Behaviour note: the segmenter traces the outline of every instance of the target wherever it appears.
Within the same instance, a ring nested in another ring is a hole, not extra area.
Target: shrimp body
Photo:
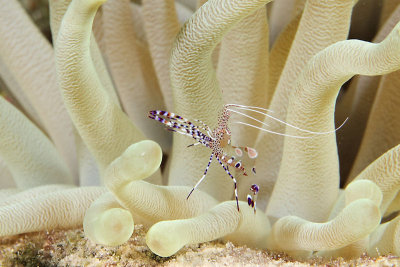
[[[257,157],[258,153],[254,148],[246,147],[239,147],[231,145],[231,132],[228,126],[229,121],[232,113],[245,117],[258,123],[262,127],[241,121],[234,121],[233,123],[239,124],[258,129],[261,132],[265,132],[291,138],[312,138],[317,135],[322,135],[335,133],[338,130],[345,124],[348,118],[338,127],[334,131],[320,132],[311,131],[288,123],[271,115],[272,111],[265,108],[235,104],[226,104],[219,115],[217,126],[212,130],[203,122],[199,120],[193,120],[197,123],[192,123],[189,120],[178,115],[167,111],[155,110],[149,112],[149,118],[156,120],[164,124],[168,130],[191,137],[197,141],[189,146],[202,145],[211,149],[212,152],[207,166],[202,177],[191,190],[187,197],[188,199],[192,193],[203,180],[206,175],[213,158],[215,158],[221,166],[230,177],[234,183],[234,189],[238,212],[239,209],[236,178],[230,172],[229,167],[236,169],[236,174],[248,176],[247,165],[251,165],[244,162],[249,159],[254,161]],[[243,112],[249,112],[262,115],[267,119],[273,120],[286,126],[303,133],[305,135],[290,135],[266,129],[262,126],[269,126],[265,122]],[[254,214],[256,211],[256,201],[259,188],[255,183],[250,188],[250,193],[247,197],[248,205],[254,209]],[[252,167],[252,172],[256,174],[255,167]],[[246,153],[247,157],[242,156]]]
[[[252,151],[256,153],[255,149],[247,147],[237,147],[231,145],[231,132],[229,128],[228,123],[231,114],[229,110],[227,110],[227,106],[225,106],[221,113],[218,120],[218,126],[212,131],[211,140],[209,146],[212,150],[215,156],[228,166],[230,166],[234,168],[245,176],[248,176],[247,172],[243,164],[241,159],[243,154],[243,150],[249,154],[249,158],[255,158],[258,156],[255,154],[251,154]],[[234,151],[236,156],[232,156],[231,152]],[[255,172],[255,168],[253,168],[253,172]]]
[[[238,211],[240,211],[238,202],[237,183],[236,179],[230,171],[230,167],[234,168],[238,173],[248,177],[248,173],[242,161],[243,149],[249,156],[252,160],[258,156],[255,148],[231,146],[231,132],[228,126],[228,122],[231,115],[232,114],[225,105],[218,118],[218,125],[212,130],[203,122],[199,120],[195,120],[196,124],[176,114],[167,111],[155,110],[149,112],[149,118],[156,120],[164,124],[168,130],[192,137],[196,142],[188,146],[202,145],[211,149],[212,152],[207,166],[201,179],[196,184],[189,193],[187,197],[188,198],[202,181],[205,177],[212,161],[214,157],[230,177],[234,183],[234,192]],[[255,175],[255,169],[253,166],[252,170]],[[232,155],[233,150],[236,156]]]

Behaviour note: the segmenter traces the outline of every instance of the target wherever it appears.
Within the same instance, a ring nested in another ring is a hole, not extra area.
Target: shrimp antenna
[[[232,104],[226,104],[227,107],[232,106],[230,107],[235,107],[241,110],[245,110],[257,113],[266,116],[287,126],[303,132],[304,132],[317,135],[322,135],[336,132],[338,130],[347,122],[348,118],[348,116],[341,125],[335,129],[331,131],[321,132],[316,132],[304,129],[298,127],[283,121],[267,113],[262,112],[256,109],[258,109],[266,111],[271,111],[263,108],[240,105]],[[237,123],[245,125],[265,131],[271,133],[290,137],[303,138],[310,138],[308,137],[292,136],[281,133],[279,133],[255,126],[247,123],[241,122],[235,122],[233,123]],[[269,125],[251,116],[236,110],[227,108],[227,110],[241,115],[245,117],[249,118],[262,124],[262,125],[269,126]]]
[[[268,109],[264,108],[255,106],[249,106],[237,104],[227,104],[224,106],[228,107],[232,106],[230,107],[246,108],[258,110],[262,110],[264,111],[273,113],[275,111]]]
[[[264,128],[258,127],[254,125],[239,121],[234,121],[236,122],[231,122],[233,123],[245,125],[254,128],[259,129],[259,130],[267,132],[273,134],[287,137],[303,139],[313,138],[313,136],[302,136],[290,135],[273,131],[269,130]]]

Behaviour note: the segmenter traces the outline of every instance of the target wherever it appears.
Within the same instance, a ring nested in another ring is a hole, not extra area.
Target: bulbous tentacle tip
[[[382,192],[378,186],[373,181],[367,180],[357,180],[352,182],[346,187],[345,192],[346,205],[347,205],[358,199],[360,199],[364,198],[369,199],[378,206],[380,206],[383,198],[383,196]]]
[[[171,231],[165,231],[166,227],[164,225],[169,227],[174,225],[169,225],[168,221],[164,221],[158,223],[154,225],[149,230],[146,235],[146,243],[152,252],[162,257],[168,257],[174,254],[180,250],[186,243],[177,235],[171,234]],[[177,231],[172,230],[173,233]]]
[[[126,242],[131,236],[133,232],[134,228],[134,222],[132,216],[130,212],[124,209],[118,208],[113,208],[95,216],[86,216],[83,223],[84,231],[87,237],[96,243],[105,245],[114,246],[122,244]]]
[[[137,180],[146,178],[154,173],[159,167],[161,163],[162,159],[162,150],[158,143],[150,140],[143,140],[132,145],[128,147],[122,155],[122,159],[130,164],[136,168],[141,170],[137,175]],[[133,165],[133,159],[135,162]]]
[[[304,250],[308,251],[331,250],[338,249],[358,241],[366,237],[378,227],[381,219],[381,215],[378,205],[369,199],[363,198],[354,201],[348,205],[340,212],[336,218],[324,223],[314,223],[295,216],[288,216],[280,218],[273,226],[273,240],[279,246],[276,248],[288,251]]]
[[[268,218],[261,210],[255,214],[252,208],[247,206],[245,202],[239,202],[240,208],[240,212],[237,211],[237,205],[236,201],[227,201],[219,204],[206,212],[199,215],[199,216],[187,219],[164,221],[156,223],[151,227],[146,236],[146,242],[148,246],[154,253],[163,257],[171,256],[177,252],[183,247],[188,244],[195,244],[205,242],[222,238],[233,242],[240,245],[246,245],[251,247],[266,248],[267,238],[270,230]]]
[[[149,140],[144,140],[139,142],[138,142],[131,145],[124,151],[122,155],[113,161],[107,168],[105,174],[105,184],[112,192],[116,188],[118,188],[125,183],[136,180],[141,180],[146,178],[153,174],[160,166],[162,159],[162,151],[160,146],[156,142]]]

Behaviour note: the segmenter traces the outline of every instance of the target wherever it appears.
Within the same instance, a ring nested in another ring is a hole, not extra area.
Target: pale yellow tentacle
[[[0,155],[6,164],[12,174],[17,187],[22,188],[29,188],[50,183],[58,183],[73,184],[74,180],[66,164],[50,140],[19,111],[2,97],[0,97]]]
[[[174,1],[172,0],[163,1],[151,0],[145,0],[142,4],[142,11],[144,15],[144,25],[148,41],[152,59],[153,59],[154,65],[167,110],[174,112],[172,91],[170,81],[169,63],[172,46],[176,36],[178,34],[180,26],[177,17]]]
[[[171,59],[171,80],[177,113],[190,119],[198,119],[204,121],[211,127],[216,126],[218,114],[223,105],[222,99],[215,72],[212,67],[211,55],[213,50],[226,32],[242,19],[267,3],[269,0],[243,1],[210,0],[202,6],[183,26],[176,40]],[[205,168],[207,163],[197,159],[208,159],[211,151],[204,149],[185,149],[191,142],[186,137],[174,135],[173,150],[169,179],[170,185],[186,185],[193,186]],[[232,183],[220,167],[210,169],[207,179],[199,186],[200,190],[204,190],[219,200],[225,200],[232,196]]]
[[[79,133],[98,163],[101,171],[105,169],[111,161],[117,157],[131,144],[139,140],[144,138],[143,134],[132,124],[113,99],[105,89],[99,78],[91,58],[90,49],[90,44],[91,30],[93,19],[97,9],[105,0],[91,1],[73,0],[64,16],[56,43],[56,62],[58,78],[64,98],[65,103],[73,121]]]
[[[1,62],[5,65],[25,94],[38,114],[44,127],[43,130],[47,133],[62,157],[67,164],[76,182],[78,179],[78,171],[72,123],[66,110],[57,84],[53,49],[49,43],[34,24],[17,1],[11,0],[4,4],[0,5],[0,35],[2,40],[0,43],[0,52]]]
[[[348,32],[353,4],[353,0],[339,1],[332,0],[323,2],[316,0],[308,0],[306,4],[299,25],[283,70],[276,88],[271,102],[268,108],[273,111],[268,114],[286,121],[286,116],[289,105],[288,100],[296,85],[296,81],[310,59],[321,50],[334,43],[346,39]],[[261,132],[258,137],[255,147],[259,153],[259,157],[264,163],[258,162],[258,173],[262,173],[264,178],[259,185],[262,189],[266,187],[277,179],[283,153],[283,142],[284,138],[282,136],[267,134]],[[283,124],[266,119],[265,122],[269,125],[268,130],[282,133],[286,131]],[[270,191],[260,193],[260,198],[266,197],[270,197]],[[303,128],[301,124],[297,123],[296,126]]]
[[[308,130],[319,131],[328,131],[334,129],[334,107],[337,94],[342,84],[355,74],[374,75],[381,75],[400,69],[400,23],[394,29],[385,40],[378,44],[374,44],[357,40],[348,40],[336,43],[325,49],[313,57],[297,81],[289,103],[288,110],[287,122]],[[339,177],[338,161],[336,147],[336,137],[332,134],[324,134],[307,139],[285,138],[282,161],[278,179],[269,205],[267,214],[276,218],[286,215],[296,215],[317,222],[326,220],[338,194]],[[299,133],[288,127],[285,133],[293,135]]]
[[[168,132],[160,130],[159,125],[147,117],[149,111],[157,109],[164,110],[163,96],[161,94],[149,52],[147,48],[139,45],[136,36],[134,25],[135,22],[132,17],[129,0],[109,0],[102,8],[102,14],[104,34],[105,50],[109,68],[124,110],[135,125],[142,130],[146,137],[158,142],[167,152],[171,144],[171,137]]]

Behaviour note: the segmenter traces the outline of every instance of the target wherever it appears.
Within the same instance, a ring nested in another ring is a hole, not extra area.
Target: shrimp
[[[342,127],[347,120],[334,131],[324,132],[316,132],[305,130],[285,122],[267,113],[272,111],[264,108],[234,104],[225,104],[218,118],[218,124],[213,130],[205,123],[196,119],[194,123],[183,117],[174,113],[160,110],[155,110],[149,111],[149,117],[164,124],[168,130],[191,137],[196,141],[187,147],[202,145],[211,149],[211,154],[206,168],[202,176],[187,195],[187,200],[205,178],[214,157],[234,183],[234,193],[238,211],[240,211],[238,200],[237,181],[234,175],[230,171],[229,167],[234,168],[239,175],[248,176],[248,169],[247,164],[244,164],[243,151],[246,152],[248,159],[255,161],[258,155],[256,149],[249,147],[232,146],[231,141],[231,133],[228,123],[230,118],[233,113],[252,119],[262,125],[269,126],[263,122],[238,110],[248,111],[258,113],[285,125],[306,133],[315,135],[332,133]],[[256,213],[256,200],[259,189],[258,185],[254,184],[250,187],[251,194],[247,195],[248,205],[254,209],[254,213]],[[269,133],[296,138],[310,138],[313,136],[297,136],[276,132],[244,122],[236,121],[232,122],[255,128]],[[253,163],[251,170],[254,175],[256,174],[256,169]]]
[[[255,159],[258,154],[255,148],[231,146],[231,132],[229,128],[228,123],[231,113],[228,109],[229,105],[225,105],[218,118],[218,124],[216,128],[211,130],[209,126],[200,120],[193,120],[197,123],[192,123],[189,120],[171,112],[156,110],[149,111],[149,118],[156,120],[164,124],[168,130],[191,137],[196,141],[189,146],[202,145],[211,149],[211,154],[206,168],[204,171],[203,175],[188,194],[187,199],[190,197],[193,192],[205,178],[213,158],[215,158],[227,174],[232,180],[234,184],[234,193],[238,211],[240,211],[238,200],[237,181],[235,177],[231,172],[229,168],[230,166],[245,176],[248,176],[248,172],[241,159],[244,151],[245,151],[250,159]],[[233,149],[236,155],[231,155],[227,153]],[[254,174],[256,173],[255,166],[251,169]]]

